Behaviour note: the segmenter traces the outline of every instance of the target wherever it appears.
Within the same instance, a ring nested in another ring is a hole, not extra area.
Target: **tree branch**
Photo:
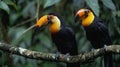
[[[24,57],[33,59],[42,60],[53,61],[57,61],[71,63],[79,62],[84,63],[87,61],[88,61],[94,58],[94,59],[98,57],[103,55],[105,53],[105,49],[104,48],[96,49],[95,50],[91,52],[91,51],[86,53],[82,53],[78,55],[74,56],[70,56],[70,55],[66,57],[64,54],[60,54],[57,60],[56,57],[57,55],[52,53],[48,53],[40,52],[33,51],[26,49],[18,47],[10,46],[12,45],[8,45],[5,43],[1,43],[0,41],[0,50],[7,52],[11,54],[15,54],[20,55]],[[111,53],[120,54],[120,45],[110,45],[112,46],[107,46],[106,48],[106,52]]]

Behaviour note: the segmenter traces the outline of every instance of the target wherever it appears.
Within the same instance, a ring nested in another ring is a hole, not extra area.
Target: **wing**
[[[111,39],[109,34],[108,29],[103,23],[104,22],[98,19],[95,19],[93,23],[92,22],[91,26],[85,28],[86,32],[87,39],[89,40],[94,48],[99,48],[105,46],[103,45],[107,45],[111,44]]]
[[[99,27],[98,25],[101,35],[105,38],[103,38],[104,40],[104,44],[109,45],[113,44],[112,43],[108,29],[105,25],[105,23],[104,25],[102,21],[102,23],[100,22],[98,23]]]
[[[60,31],[57,33],[52,35],[52,39],[55,44],[57,47],[58,51],[60,51],[62,53],[66,54],[67,53],[71,53],[69,54],[74,55],[78,54],[77,47],[76,38],[75,40],[75,35],[71,28],[67,27],[62,27]]]

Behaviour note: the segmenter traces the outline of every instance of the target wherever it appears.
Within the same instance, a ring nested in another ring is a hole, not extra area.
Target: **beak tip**
[[[76,15],[74,19],[75,23],[78,21],[78,15]]]
[[[34,29],[36,32],[40,31],[42,29],[38,26],[35,26]]]
[[[75,21],[76,24],[77,20],[76,17],[74,21]]]
[[[34,28],[35,29],[39,28],[38,24],[37,26],[36,24]]]

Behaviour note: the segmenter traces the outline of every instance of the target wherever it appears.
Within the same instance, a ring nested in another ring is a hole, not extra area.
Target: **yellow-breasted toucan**
[[[98,18],[90,9],[81,9],[79,10],[78,10],[75,16],[75,21],[79,20],[82,26],[83,26],[86,33],[87,38],[95,49],[104,47],[104,45],[111,45],[112,44],[108,29],[105,25],[103,21]],[[112,54],[110,53],[108,54],[107,52],[104,56],[104,63],[105,67],[113,67],[113,65]]]
[[[69,53],[71,55],[78,55],[78,49],[76,41],[75,35],[71,28],[67,27],[64,23],[62,19],[58,14],[54,13],[50,13],[48,14],[43,16],[37,21],[36,26],[37,27],[39,28],[45,25],[50,24],[49,30],[50,28],[50,30],[53,43],[55,43],[55,44],[57,48],[60,53],[65,54]],[[80,67],[80,64],[78,63],[67,63],[67,67]]]

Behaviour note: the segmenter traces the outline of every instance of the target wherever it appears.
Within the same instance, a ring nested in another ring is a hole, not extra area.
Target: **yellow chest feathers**
[[[94,14],[91,12],[90,12],[87,17],[82,20],[82,25],[84,26],[88,26],[93,22],[94,18]]]
[[[50,31],[51,33],[55,33],[59,31],[60,29],[60,24],[61,26],[60,21],[57,17],[54,17],[51,21],[50,27]]]

